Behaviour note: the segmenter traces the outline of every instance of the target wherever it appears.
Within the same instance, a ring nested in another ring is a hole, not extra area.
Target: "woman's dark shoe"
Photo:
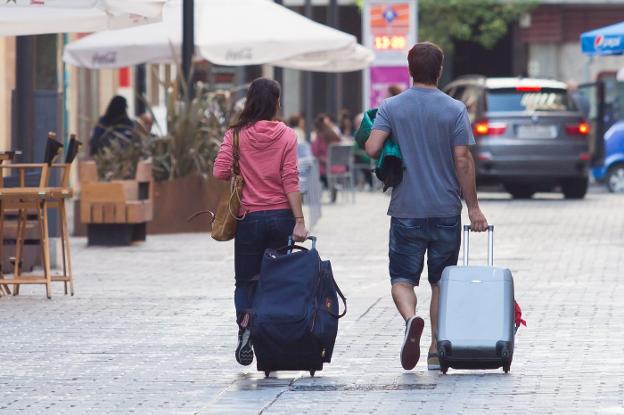
[[[238,363],[242,365],[246,366],[250,365],[253,361],[254,356],[251,341],[250,330],[248,329],[239,328],[238,339],[238,345],[235,352],[235,356]]]

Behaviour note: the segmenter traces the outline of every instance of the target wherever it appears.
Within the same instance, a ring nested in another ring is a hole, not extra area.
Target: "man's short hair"
[[[428,42],[416,43],[409,52],[408,57],[409,71],[414,83],[420,83],[430,85],[437,85],[441,71],[444,55],[442,49],[434,43]]]

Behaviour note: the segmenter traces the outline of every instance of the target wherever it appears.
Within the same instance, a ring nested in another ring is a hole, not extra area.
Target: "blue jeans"
[[[237,228],[235,240],[235,293],[234,298],[237,317],[237,322],[241,322],[241,317],[251,308],[257,281],[256,277],[260,274],[262,260],[265,250],[269,248],[275,249],[286,246],[295,225],[295,220],[291,210],[272,210],[255,212],[247,214],[245,218],[237,224]]]
[[[407,283],[418,287],[424,264],[424,256],[427,251],[428,280],[433,285],[437,284],[441,278],[442,272],[447,266],[456,265],[458,258],[461,241],[461,216],[441,218],[404,219],[392,217],[391,222],[389,244],[389,269],[392,284],[399,283]]]

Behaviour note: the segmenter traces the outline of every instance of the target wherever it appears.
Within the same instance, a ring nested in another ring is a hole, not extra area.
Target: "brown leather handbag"
[[[233,160],[229,191],[226,192],[220,199],[217,209],[216,214],[213,214],[212,233],[212,238],[218,241],[228,241],[233,239],[236,234],[237,222],[244,219],[245,215],[239,216],[241,204],[241,196],[244,185],[244,181],[240,171],[239,161],[240,157],[239,133],[234,131],[233,140]]]

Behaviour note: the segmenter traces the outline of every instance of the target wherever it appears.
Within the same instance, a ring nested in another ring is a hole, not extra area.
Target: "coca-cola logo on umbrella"
[[[0,6],[5,5],[14,5],[18,7],[39,6],[61,7],[82,8],[89,8],[96,7],[98,3],[98,0],[6,0],[0,3]]]
[[[96,64],[101,65],[105,65],[107,64],[111,65],[115,64],[117,60],[117,56],[116,52],[112,51],[109,52],[95,53],[92,58],[92,62],[95,66]]]
[[[30,0],[29,3],[31,5],[45,5],[46,1],[47,0]],[[6,0],[6,4],[12,3],[17,5],[17,0]]]

